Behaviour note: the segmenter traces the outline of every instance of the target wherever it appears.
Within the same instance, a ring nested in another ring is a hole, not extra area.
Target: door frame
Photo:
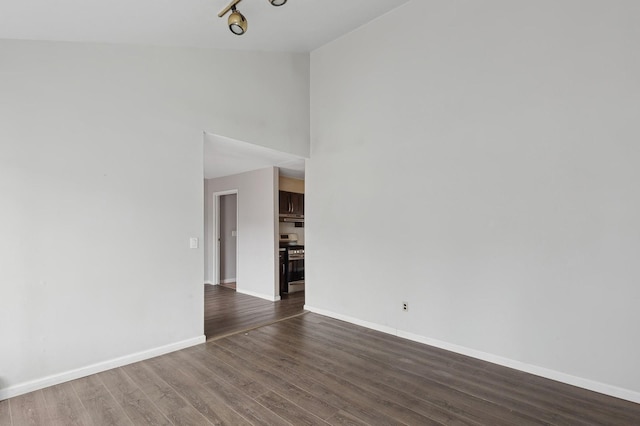
[[[239,287],[239,270],[238,266],[239,258],[238,256],[239,252],[238,248],[239,242],[238,234],[239,232],[239,191],[236,189],[232,189],[213,193],[213,213],[214,217],[213,236],[213,263],[214,267],[213,276],[213,281],[215,285],[220,285],[220,202],[220,197],[223,196],[236,194],[236,291]]]

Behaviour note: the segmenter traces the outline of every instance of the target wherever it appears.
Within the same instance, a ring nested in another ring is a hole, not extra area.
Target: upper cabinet
[[[281,217],[297,217],[304,218],[304,194],[290,192],[284,191],[279,191],[279,212]]]

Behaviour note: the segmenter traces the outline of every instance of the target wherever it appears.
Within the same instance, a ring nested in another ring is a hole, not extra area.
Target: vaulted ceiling
[[[409,0],[290,0],[282,7],[272,7],[267,0],[243,0],[237,7],[247,19],[249,28],[244,36],[235,36],[227,29],[226,18],[218,18],[217,13],[226,6],[228,0],[1,0],[0,5],[0,38],[15,39],[121,43],[168,46],[184,46],[243,50],[308,52],[358,27],[407,2]]]
[[[409,0],[290,0],[281,7],[272,7],[267,0],[243,0],[237,7],[248,20],[248,32],[238,37],[228,30],[226,17],[218,18],[217,13],[227,5],[228,0],[0,0],[0,38],[9,39],[83,42],[212,48],[252,51],[309,52],[355,29],[403,4]],[[205,139],[205,177],[210,178],[239,173],[273,165],[281,168],[281,173],[288,176],[304,178],[304,159],[220,136],[207,135]]]

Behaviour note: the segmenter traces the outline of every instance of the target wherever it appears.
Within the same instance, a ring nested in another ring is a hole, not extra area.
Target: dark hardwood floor
[[[502,425],[639,425],[640,405],[595,393],[442,350],[408,341],[314,314],[308,313],[243,333],[239,333],[174,353],[119,368],[0,402],[0,424],[13,426],[32,425],[202,425],[218,424],[239,425]]]
[[[236,284],[235,282],[232,282],[228,283],[223,283],[219,284],[220,286],[235,290],[236,290]]]
[[[273,302],[243,294],[224,286],[205,284],[205,334],[208,340],[250,329],[303,313],[304,301],[304,292],[293,293],[289,295],[284,295],[281,301]]]

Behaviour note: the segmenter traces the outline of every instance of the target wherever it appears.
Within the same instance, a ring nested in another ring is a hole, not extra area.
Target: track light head
[[[228,25],[231,32],[237,35],[242,35],[246,32],[248,27],[246,18],[238,11],[234,5],[231,10],[233,11],[229,16],[228,21]]]
[[[236,9],[236,5],[243,0],[231,0],[228,5],[224,8],[218,13],[218,17],[223,18],[229,11],[233,12],[228,16],[228,26],[231,32],[237,35],[243,35],[247,30],[248,24],[246,18]],[[278,7],[284,5],[288,0],[268,0],[272,5]]]

